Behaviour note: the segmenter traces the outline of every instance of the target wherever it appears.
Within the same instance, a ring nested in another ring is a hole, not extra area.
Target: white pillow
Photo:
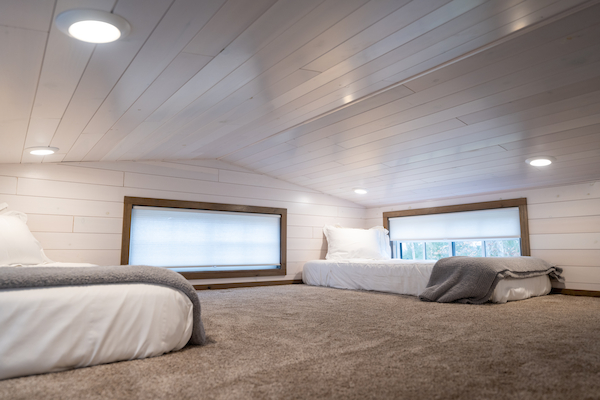
[[[369,229],[376,231],[379,237],[379,241],[380,245],[381,253],[383,255],[383,259],[391,259],[391,249],[390,244],[389,231],[382,226],[377,226]]]
[[[327,260],[364,259],[372,259],[376,260],[391,259],[391,251],[389,243],[388,231],[382,227],[376,227],[369,229],[361,229],[345,228],[338,226],[327,225],[323,228],[328,244],[328,251],[326,257]]]
[[[26,224],[27,216],[23,213],[12,211],[0,213],[0,265],[31,265],[52,261],[45,256],[41,245],[30,232]]]

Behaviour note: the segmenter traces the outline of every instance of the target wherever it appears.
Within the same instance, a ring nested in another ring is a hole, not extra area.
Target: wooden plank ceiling
[[[3,0],[0,6],[0,163],[78,162],[166,160],[187,163],[195,159],[217,159],[370,207],[429,199],[579,182],[600,179],[600,1],[566,0],[106,0]],[[76,7],[109,10],[127,19],[132,27],[130,35],[119,42],[97,45],[80,42],[61,33],[53,22],[57,14]],[[546,168],[529,167],[523,160],[534,155],[553,155],[558,161]],[[58,154],[41,158],[29,155],[24,149],[39,145],[60,147]],[[370,191],[363,196],[352,193],[356,186]]]

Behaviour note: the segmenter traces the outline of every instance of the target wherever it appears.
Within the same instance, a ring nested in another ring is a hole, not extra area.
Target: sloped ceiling
[[[14,163],[217,159],[367,206],[588,181],[600,179],[600,1],[570,0],[251,0],[3,0],[0,4],[0,163]],[[63,11],[78,8],[109,10],[127,19],[132,27],[129,37],[113,43],[96,45],[77,41],[60,32],[52,21]],[[558,160],[551,166],[537,169],[524,163],[526,157],[549,154]],[[24,150],[32,146],[60,147],[58,154],[37,158]],[[360,197],[351,190],[359,186],[370,192]]]

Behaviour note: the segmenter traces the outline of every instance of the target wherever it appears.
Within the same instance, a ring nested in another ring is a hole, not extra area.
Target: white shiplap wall
[[[600,181],[572,185],[530,190],[525,190],[407,204],[368,209],[365,227],[383,224],[383,212],[388,211],[422,208],[524,197],[527,197],[531,248],[532,256],[541,258],[556,264],[564,269],[565,284],[553,283],[556,288],[600,291]]]
[[[524,197],[528,199],[529,223],[532,254],[563,267],[566,283],[555,287],[586,290],[600,290],[600,182],[590,182],[573,185],[481,195],[367,209],[356,204],[262,175],[222,162],[205,160],[184,162],[121,162],[62,164],[0,164],[0,202],[7,202],[11,209],[26,212],[29,217],[28,225],[52,260],[70,262],[88,262],[104,265],[117,265],[120,260],[123,196],[134,196],[279,207],[288,208],[288,275],[284,277],[243,278],[223,280],[192,281],[196,283],[234,282],[299,278],[304,261],[325,257],[326,247],[321,226],[334,222],[349,227],[369,227],[383,224],[382,213],[388,211]]]
[[[103,265],[118,265],[120,260],[123,202],[123,196],[148,197],[286,208],[288,212],[288,226],[287,275],[283,277],[270,277],[196,281],[192,283],[235,282],[300,278],[303,264],[307,260],[324,258],[326,247],[321,226],[331,223],[337,223],[350,227],[363,227],[366,209],[356,204],[249,171],[223,162],[202,160],[182,162],[121,162],[62,164],[0,164],[0,202],[7,202],[10,209],[25,212],[29,217],[28,226],[43,246],[47,255],[53,260],[67,262],[88,262]]]

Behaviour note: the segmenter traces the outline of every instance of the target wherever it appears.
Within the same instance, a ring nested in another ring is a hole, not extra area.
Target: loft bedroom
[[[325,260],[332,246],[323,230],[325,226],[365,230],[386,224],[397,216],[490,204],[527,204],[518,237],[469,237],[470,255],[534,256],[562,269],[563,282],[553,281],[547,289],[556,294],[597,296],[600,291],[600,146],[599,3],[593,0],[471,0],[350,0],[206,0],[7,0],[0,2],[0,199],[3,211],[26,216],[26,226],[49,261],[106,266],[128,265],[133,252],[127,209],[183,204],[187,210],[263,213],[283,227],[270,259],[237,260],[232,253],[221,271],[209,270],[220,261],[208,258],[192,266],[174,266],[212,307],[218,307],[219,295],[236,304],[235,288],[254,287],[280,294],[306,286],[307,263]],[[74,38],[61,23],[72,10],[88,10],[120,17],[126,24],[121,38],[109,43],[88,43]],[[437,258],[460,256],[467,240],[435,237],[392,239],[389,257],[434,264]],[[352,284],[364,290],[368,278],[362,277]],[[534,165],[539,157],[552,161],[548,166]],[[33,150],[50,151],[44,155],[31,154]],[[206,249],[218,247],[204,240]]]

